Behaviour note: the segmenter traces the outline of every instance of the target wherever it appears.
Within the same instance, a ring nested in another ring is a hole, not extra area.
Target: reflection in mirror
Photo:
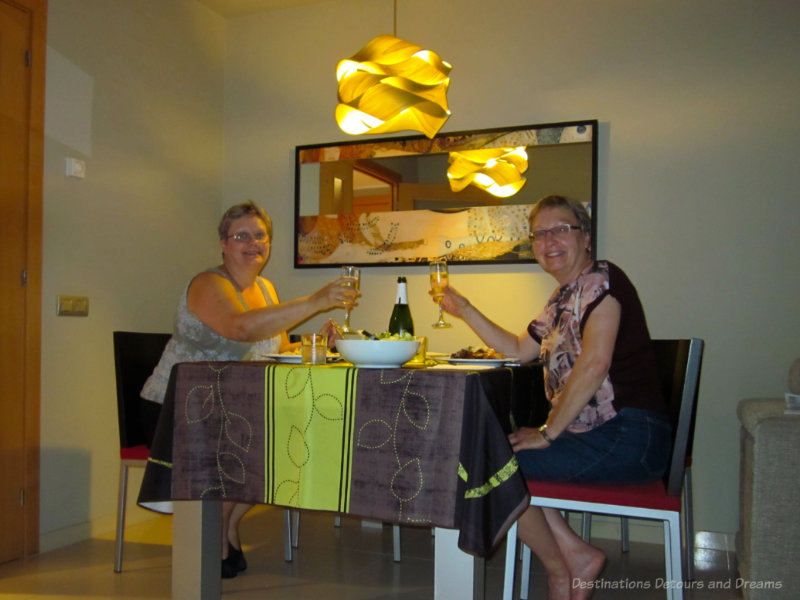
[[[527,214],[538,199],[554,193],[584,202],[592,215],[592,246],[595,250],[597,121],[573,122],[443,134],[430,139],[420,136],[296,147],[296,267],[331,266],[343,264],[378,265],[420,263],[442,256],[451,262],[534,262],[528,238]],[[458,150],[524,146],[529,159],[524,184],[518,193],[506,198],[498,198],[471,184],[455,193],[448,180],[449,153]]]

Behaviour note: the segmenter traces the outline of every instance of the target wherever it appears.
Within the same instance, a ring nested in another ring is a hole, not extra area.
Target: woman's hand
[[[312,295],[312,300],[317,303],[319,312],[335,308],[344,308],[348,305],[354,306],[357,305],[357,298],[361,296],[358,290],[349,285],[352,281],[352,279],[341,277],[332,281],[320,289]]]
[[[442,308],[448,313],[459,318],[463,318],[465,310],[471,306],[469,300],[454,288],[450,286],[444,288],[442,300]],[[433,292],[429,290],[429,295],[433,296]]]
[[[513,356],[523,361],[530,361],[539,355],[540,348],[538,343],[525,330],[517,336],[501,327],[492,321],[482,313],[464,296],[452,286],[444,288],[442,300],[442,308],[448,313],[463,320],[478,336],[484,344],[507,356]]]
[[[522,427],[517,431],[510,434],[508,438],[514,452],[526,449],[541,449],[550,446],[550,443],[545,440],[539,430],[535,428]]]
[[[327,335],[327,343],[329,350],[335,347],[336,343],[339,339],[343,339],[343,332],[341,326],[332,319],[328,319],[320,329],[318,333]]]

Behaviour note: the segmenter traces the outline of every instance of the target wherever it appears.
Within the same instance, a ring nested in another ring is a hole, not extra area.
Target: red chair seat
[[[147,460],[149,455],[149,451],[146,445],[142,444],[136,446],[124,448],[120,448],[120,456],[122,460]]]
[[[644,484],[622,485],[606,485],[537,481],[529,480],[527,483],[531,496],[605,504],[646,508],[660,510],[681,511],[681,496],[674,496],[667,494],[663,480],[659,480]]]

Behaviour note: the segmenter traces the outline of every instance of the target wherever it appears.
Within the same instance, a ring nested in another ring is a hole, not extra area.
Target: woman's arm
[[[300,342],[290,342],[286,329],[281,332],[281,342],[279,352],[291,352],[300,346]],[[277,292],[272,282],[264,278],[262,278],[267,290],[267,292],[274,306],[280,304],[280,301],[278,297]]]
[[[282,333],[320,312],[336,308],[343,308],[346,300],[354,301],[359,293],[352,288],[346,287],[344,278],[338,278],[310,295],[252,310],[245,310],[239,301],[233,284],[227,279],[212,272],[200,273],[190,284],[187,301],[189,310],[199,319],[218,334],[229,339],[245,342],[252,342],[269,338]],[[288,344],[288,337],[284,342]]]
[[[553,402],[553,406],[548,417],[546,432],[549,438],[554,439],[567,428],[589,402],[608,375],[620,322],[621,306],[615,298],[607,295],[592,312],[587,320],[582,339],[582,350],[575,363],[565,386]],[[509,436],[514,450],[545,447],[549,444],[537,429],[523,428]]]
[[[471,328],[486,345],[501,353],[518,358],[524,362],[532,360],[539,355],[539,344],[528,334],[527,329],[517,336],[493,322],[469,302],[465,297],[449,285],[444,291],[442,306],[448,313],[460,318]]]

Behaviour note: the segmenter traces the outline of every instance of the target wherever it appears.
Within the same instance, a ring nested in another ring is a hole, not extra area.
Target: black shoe
[[[234,548],[229,541],[228,548],[228,552],[229,556],[228,558],[236,569],[238,571],[243,571],[247,569],[247,562],[245,558],[242,550]]]
[[[230,556],[227,558],[222,560],[221,565],[221,577],[224,579],[228,579],[236,577],[239,572]]]

